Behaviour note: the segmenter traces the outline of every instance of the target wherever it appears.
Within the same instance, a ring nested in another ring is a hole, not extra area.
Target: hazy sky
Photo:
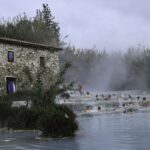
[[[123,50],[131,46],[136,46],[139,44],[143,45],[150,47],[150,0],[0,0],[0,18],[4,17],[6,18],[11,17],[23,12],[26,12],[28,16],[34,16],[36,8],[41,8],[42,3],[48,3],[56,20],[60,24],[61,30],[62,40],[66,35],[70,36],[64,41],[69,42],[79,48],[90,48],[95,46],[99,49],[114,50]]]

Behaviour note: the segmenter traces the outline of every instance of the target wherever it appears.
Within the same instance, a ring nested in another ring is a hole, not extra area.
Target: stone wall
[[[17,90],[21,90],[28,89],[33,86],[34,81],[37,79],[37,72],[39,72],[40,71],[43,77],[42,80],[45,87],[47,87],[50,83],[51,82],[56,79],[56,77],[59,71],[59,63],[58,52],[55,51],[53,52],[49,50],[45,50],[29,48],[25,48],[20,46],[14,46],[6,44],[0,44],[0,90],[2,93],[6,93],[6,81],[7,77],[12,77],[16,78],[16,88]],[[14,53],[14,62],[8,62],[8,51],[13,51]],[[30,70],[31,77],[33,78],[33,82],[31,84],[31,81],[30,83],[27,75],[25,72],[25,68]],[[43,68],[40,67],[40,57],[44,57],[45,59],[45,67]]]

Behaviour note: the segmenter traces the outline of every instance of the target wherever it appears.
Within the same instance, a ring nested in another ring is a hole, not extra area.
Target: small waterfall
[[[64,104],[68,106],[70,108],[77,114],[82,114],[80,115],[87,114],[94,114],[111,113],[116,113],[120,112],[124,113],[129,112],[133,112],[139,110],[149,110],[150,102],[150,94],[145,93],[143,94],[137,92],[128,91],[130,92],[118,92],[100,93],[101,94],[93,93],[88,93],[81,95],[77,92],[70,92],[70,91],[67,93],[71,96],[69,98],[65,98],[57,97],[56,103],[59,104]]]

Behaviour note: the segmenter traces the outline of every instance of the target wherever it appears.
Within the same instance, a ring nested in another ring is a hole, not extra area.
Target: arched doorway
[[[6,77],[6,82],[7,94],[11,94],[16,92],[16,78],[12,77]]]

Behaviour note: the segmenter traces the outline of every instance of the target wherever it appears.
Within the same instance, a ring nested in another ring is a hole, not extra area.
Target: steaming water
[[[150,113],[133,113],[131,114],[114,114],[97,116],[89,117],[79,117],[78,120],[80,129],[74,138],[58,139],[41,139],[35,138],[39,134],[36,132],[20,132],[12,133],[0,132],[0,150],[31,150],[29,149],[36,150],[99,150],[97,149],[104,150],[149,150],[150,146]]]
[[[132,111],[150,111],[150,92],[148,91],[142,92],[144,91],[123,91],[115,92],[95,93],[93,92],[89,94],[84,93],[86,94],[81,95],[77,92],[74,93],[69,91],[71,97],[68,99],[62,98],[58,98],[56,102],[59,104],[64,104],[68,106],[78,115],[100,115],[104,113],[122,113],[130,109],[132,109]],[[143,102],[144,104],[146,101],[148,107],[143,107]],[[147,100],[144,102],[143,100],[144,97]],[[110,97],[110,98],[107,97],[111,96]],[[122,105],[126,104],[125,105],[125,106]],[[100,109],[97,108],[101,107],[100,108]],[[97,95],[98,97],[95,96]],[[130,98],[128,97],[131,96]]]
[[[90,114],[82,115],[77,118],[79,125],[80,129],[79,130],[74,138],[58,139],[39,139],[39,133],[34,131],[34,132],[29,131],[23,132],[12,132],[12,133],[0,130],[0,150],[31,150],[29,149],[36,150],[99,150],[97,149],[104,150],[149,150],[150,146],[150,107],[148,107],[148,112],[134,112],[125,114],[123,113],[113,114],[111,113],[107,114],[103,113],[99,113],[99,115],[88,115]],[[68,105],[72,105],[78,114],[87,104],[94,106],[103,105],[107,103],[107,101],[103,102],[103,100],[95,101],[95,95],[89,97],[80,96],[80,97],[76,96],[71,98],[65,102]],[[140,92],[140,97],[145,96],[149,102],[150,99],[150,94],[141,94]],[[119,94],[112,98],[111,103],[116,100],[117,97],[120,96],[120,92]],[[135,93],[131,92],[133,97],[137,97],[138,95],[135,91]],[[113,105],[111,108],[115,106]]]

